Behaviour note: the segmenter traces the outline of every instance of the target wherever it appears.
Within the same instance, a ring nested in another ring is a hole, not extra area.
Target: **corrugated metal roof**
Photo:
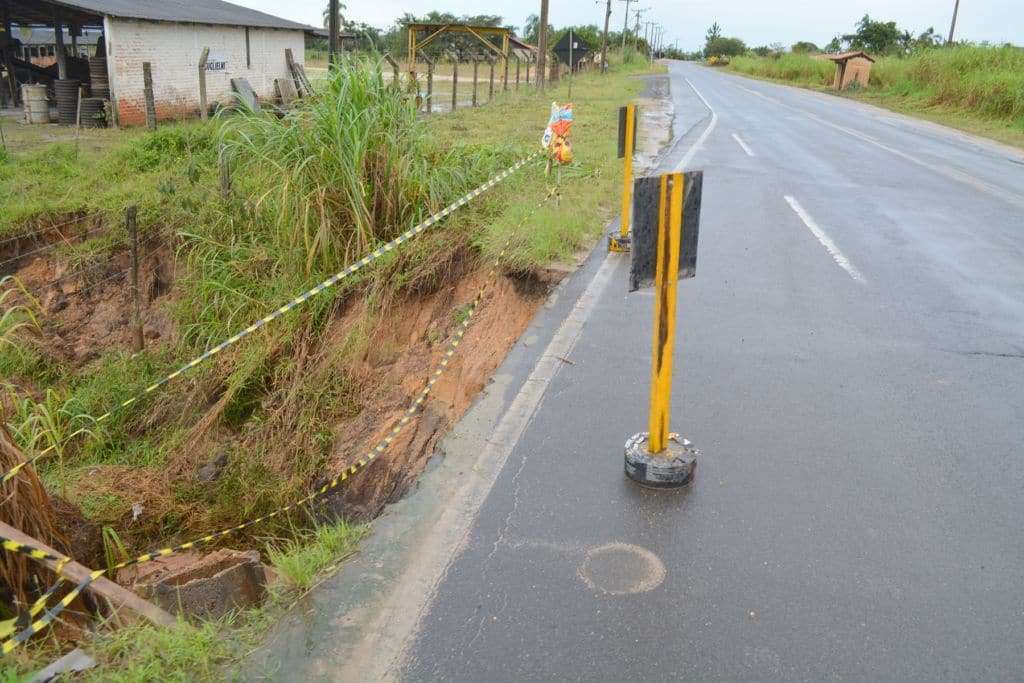
[[[274,28],[308,30],[312,27],[220,0],[50,0],[55,4],[105,16],[146,20]]]
[[[826,55],[826,58],[835,61],[846,61],[852,58],[861,57],[869,60],[869,61],[874,62],[875,60],[863,51],[848,51],[850,52],[830,54]]]

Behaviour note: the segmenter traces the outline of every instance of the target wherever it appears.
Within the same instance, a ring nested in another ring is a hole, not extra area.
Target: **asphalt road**
[[[672,427],[702,449],[695,483],[686,492],[660,493],[637,489],[622,474],[622,443],[645,426],[652,296],[626,293],[627,258],[612,255],[601,264],[576,310],[582,331],[541,398],[478,510],[471,511],[468,538],[421,606],[422,614],[391,673],[405,680],[967,680],[1021,679],[1024,671],[1024,156],[853,102],[744,79],[693,65],[674,64],[671,83],[681,138],[664,163],[705,170],[698,276],[681,284]]]

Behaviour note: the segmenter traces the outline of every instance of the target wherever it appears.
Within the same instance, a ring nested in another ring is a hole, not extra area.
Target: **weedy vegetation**
[[[1024,48],[1009,46],[995,47],[971,45],[959,45],[951,48],[941,47],[918,49],[907,55],[881,56],[872,67],[869,88],[843,93],[883,106],[932,119],[1024,147]],[[768,57],[736,56],[728,68],[755,77],[778,80],[816,89],[826,89],[832,86],[835,68],[832,62],[802,54],[787,53]]]
[[[99,565],[263,515],[305,494],[330,468],[339,422],[357,415],[375,388],[363,386],[355,369],[372,346],[370,335],[397,297],[432,292],[451,278],[492,260],[512,236],[506,267],[524,271],[571,259],[595,242],[614,207],[620,166],[614,151],[618,106],[641,90],[646,61],[630,54],[613,58],[613,73],[582,75],[573,81],[575,163],[561,172],[561,201],[535,207],[556,179],[543,176],[543,161],[524,169],[412,242],[177,380],[99,424],[96,418],[192,358],[436,211],[537,148],[553,100],[568,99],[564,80],[542,94],[531,88],[499,94],[492,105],[423,118],[411,100],[367,61],[348,62],[322,80],[319,91],[282,117],[261,112],[234,112],[209,121],[165,125],[154,131],[85,133],[77,156],[63,142],[16,154],[14,162],[0,166],[0,236],[16,234],[74,216],[92,216],[117,230],[124,204],[138,203],[141,225],[174,229],[176,278],[166,305],[175,334],[137,354],[110,347],[86,363],[71,364],[32,339],[47,318],[32,305],[12,311],[0,328],[0,369],[10,370],[6,417],[16,442],[28,452],[54,446],[38,470],[50,493],[76,504],[85,518],[102,529],[103,556],[88,559]],[[171,629],[138,626],[105,634],[88,645],[103,663],[96,680],[203,680],[243,653],[238,640],[224,637],[226,622]],[[349,525],[315,527],[303,511],[230,540],[266,549],[282,580],[284,598],[312,585],[321,571],[353,551],[366,529]],[[99,240],[53,254],[64,266],[85,267],[117,247]],[[225,154],[234,176],[230,198],[218,192],[218,157]],[[196,472],[217,455],[227,463],[217,477],[201,481]],[[331,325],[358,300],[362,313],[341,331]],[[229,624],[243,637],[260,616],[241,615]],[[20,661],[21,668],[32,666],[31,647]]]

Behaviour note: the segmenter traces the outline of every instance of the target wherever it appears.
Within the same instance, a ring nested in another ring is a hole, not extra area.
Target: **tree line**
[[[852,32],[834,36],[831,41],[821,47],[811,41],[797,41],[788,48],[795,53],[805,53],[838,52],[854,50],[863,50],[876,55],[892,55],[909,54],[917,50],[936,47],[945,42],[932,26],[919,33],[897,27],[896,21],[881,21],[873,19],[866,13],[856,24]],[[697,59],[715,57],[728,57],[752,53],[763,56],[787,52],[786,46],[780,43],[750,47],[740,38],[724,36],[720,25],[716,21],[707,31],[703,50],[692,53],[682,53],[679,58]]]
[[[462,24],[507,28],[527,43],[537,45],[539,39],[540,17],[536,14],[528,16],[522,28],[505,22],[504,16],[490,14],[458,15],[448,12],[432,11],[422,15],[406,12],[387,29],[380,29],[365,23],[352,20],[345,16],[346,5],[339,3],[339,25],[342,31],[353,36],[353,48],[360,51],[374,51],[387,53],[397,56],[404,56],[407,51],[407,36],[405,25],[411,23],[438,24]],[[485,56],[485,50],[472,35],[449,34],[440,37],[431,43],[425,51],[428,56],[455,55],[460,59]],[[558,28],[549,24],[547,31],[549,45],[553,46],[571,29],[575,37],[585,43],[593,50],[598,50],[603,42],[602,30],[595,24],[569,26]],[[649,48],[643,35],[636,36],[633,31],[626,31],[626,43],[643,52]],[[623,44],[623,31],[609,31],[609,47],[614,48]],[[323,11],[323,26],[329,26],[329,8]],[[494,39],[495,45],[500,47],[500,39]]]

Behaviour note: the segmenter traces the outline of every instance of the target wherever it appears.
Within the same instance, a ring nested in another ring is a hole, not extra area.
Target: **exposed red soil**
[[[55,258],[52,251],[26,256],[13,274],[41,305],[42,344],[48,355],[75,366],[85,363],[112,348],[131,349],[133,334],[131,326],[132,304],[130,285],[130,254],[124,249],[115,253],[104,262],[78,270],[72,270]],[[155,241],[140,244],[140,268],[139,277],[141,312],[145,340],[150,341],[173,341],[174,329],[162,301],[169,294],[174,278],[174,255],[166,244]]]
[[[418,415],[365,472],[351,479],[340,494],[344,516],[365,521],[376,517],[385,505],[402,497],[425,467],[439,440],[464,413],[484,387],[543,302],[550,286],[530,276],[517,278],[502,274],[489,278],[484,271],[476,271],[429,295],[407,299],[395,305],[376,329],[359,372],[363,385],[378,388],[359,415],[338,425],[332,473],[356,461],[390,432],[422,389],[438,364],[459,324],[456,313],[473,300],[480,287],[486,286],[484,297],[461,344]],[[389,354],[388,349],[401,349]]]

